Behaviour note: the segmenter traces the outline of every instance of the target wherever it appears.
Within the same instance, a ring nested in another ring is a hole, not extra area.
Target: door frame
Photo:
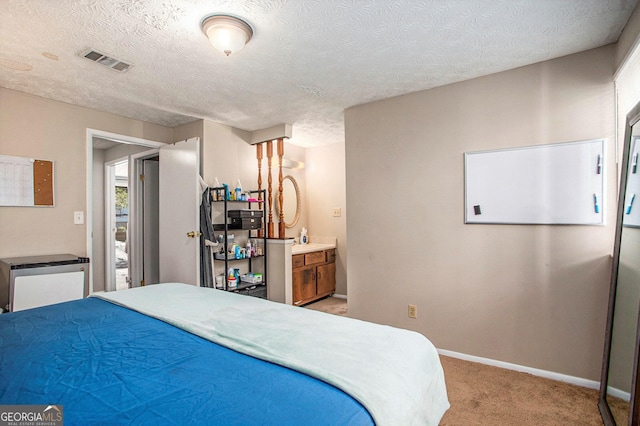
[[[87,256],[91,261],[93,258],[93,169],[93,142],[94,138],[99,138],[113,141],[119,143],[146,146],[152,149],[167,145],[165,143],[141,138],[104,131],[90,128],[86,128],[86,209],[85,222],[86,250]],[[89,289],[90,293],[94,293],[93,272],[93,264],[90,260],[89,267]]]

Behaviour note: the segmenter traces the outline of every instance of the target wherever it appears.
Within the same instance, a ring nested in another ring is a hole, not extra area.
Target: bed
[[[0,315],[0,405],[27,404],[54,404],[63,409],[66,425],[122,424],[293,425],[436,425],[449,407],[442,368],[435,347],[423,336],[417,333],[211,289],[175,283],[168,283],[116,292],[95,294],[85,299]]]

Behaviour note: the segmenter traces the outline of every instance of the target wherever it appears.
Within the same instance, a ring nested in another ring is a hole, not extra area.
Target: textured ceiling
[[[284,123],[293,124],[293,143],[306,147],[344,141],[343,109],[353,105],[440,86],[602,46],[616,41],[638,0],[199,0],[0,0],[0,86],[171,127],[202,118],[250,131]],[[245,49],[228,57],[213,49],[199,27],[204,16],[214,13],[228,13],[244,17],[254,29],[254,37]],[[77,56],[90,48],[134,65],[126,74],[111,70]]]

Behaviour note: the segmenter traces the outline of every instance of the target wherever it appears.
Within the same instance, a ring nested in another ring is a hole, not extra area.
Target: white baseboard
[[[347,295],[335,294],[335,293],[331,296],[333,297],[341,299],[345,299],[345,300],[347,299]]]
[[[624,400],[622,401],[630,402],[631,398],[630,397],[630,393],[628,392],[622,391],[616,388],[610,387],[612,386],[608,386],[607,390],[607,394],[618,398]]]
[[[438,353],[445,356],[497,367],[520,372],[528,373],[536,376],[559,381],[591,389],[600,389],[600,382],[563,374],[534,368],[506,362],[464,354],[452,351],[442,349],[438,349]]]

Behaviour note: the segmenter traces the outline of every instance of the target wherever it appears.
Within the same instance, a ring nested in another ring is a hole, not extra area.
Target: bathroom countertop
[[[320,251],[329,249],[333,249],[337,248],[335,244],[313,243],[306,244],[294,244],[292,248],[292,255],[307,253],[316,251]]]

